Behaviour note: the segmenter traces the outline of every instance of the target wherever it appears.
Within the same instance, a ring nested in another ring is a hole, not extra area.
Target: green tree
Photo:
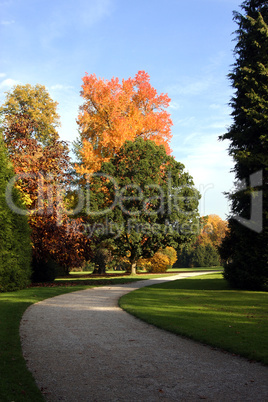
[[[177,247],[178,243],[188,242],[194,235],[198,221],[198,202],[200,195],[193,187],[193,181],[190,175],[184,171],[184,166],[172,157],[168,156],[163,146],[157,146],[153,141],[140,139],[133,142],[127,141],[114,157],[108,162],[102,164],[101,173],[94,174],[91,180],[91,211],[92,219],[96,219],[95,223],[91,224],[92,232],[95,224],[94,235],[100,238],[111,238],[116,247],[114,252],[123,257],[127,257],[131,265],[131,272],[135,274],[137,261],[141,258],[150,258],[160,249],[169,246]]]
[[[182,267],[201,267],[220,266],[220,257],[217,249],[213,245],[209,244],[200,244],[196,243],[188,247],[182,247],[178,256],[178,260],[175,266]]]
[[[0,292],[21,289],[27,286],[30,281],[31,271],[31,254],[30,231],[26,216],[17,214],[11,210],[6,200],[6,188],[9,180],[13,177],[14,173],[12,165],[8,158],[6,148],[0,131]],[[14,189],[12,195],[13,201],[21,210],[23,207],[18,190]]]
[[[229,221],[229,231],[221,247],[221,257],[226,260],[224,276],[232,285],[241,288],[262,289],[268,286],[268,155],[268,7],[267,0],[247,0],[242,3],[243,14],[235,12],[234,18],[238,25],[235,53],[236,59],[233,69],[229,76],[235,92],[231,101],[233,122],[226,134],[220,138],[230,140],[229,153],[234,159],[234,169],[236,180],[236,190],[228,195],[231,202],[231,215]]]

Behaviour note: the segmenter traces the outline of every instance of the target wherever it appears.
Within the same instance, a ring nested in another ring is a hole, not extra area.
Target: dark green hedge
[[[15,213],[7,204],[5,195],[6,191],[6,187],[9,181],[14,175],[13,167],[8,158],[2,135],[0,132],[0,292],[17,290],[25,287],[30,283],[31,269],[31,252],[30,231],[26,216]],[[20,208],[23,208],[18,190],[13,189],[12,198],[14,204]]]

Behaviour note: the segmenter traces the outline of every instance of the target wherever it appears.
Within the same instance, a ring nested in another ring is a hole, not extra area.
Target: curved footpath
[[[47,401],[91,402],[122,401],[127,402],[186,401],[198,401],[202,399],[210,401],[268,401],[268,390],[267,386],[268,368],[257,363],[251,363],[246,360],[164,331],[142,322],[122,310],[118,306],[118,300],[122,295],[140,287],[190,276],[198,274],[180,274],[160,280],[154,279],[123,285],[89,289],[51,298],[30,306],[23,315],[20,330],[23,353],[28,365]]]

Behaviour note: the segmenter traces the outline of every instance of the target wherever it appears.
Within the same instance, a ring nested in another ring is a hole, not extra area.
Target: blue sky
[[[133,76],[140,70],[145,70],[151,76],[151,83],[159,93],[167,93],[171,99],[170,111],[173,122],[171,147],[176,160],[185,164],[202,196],[200,203],[200,215],[216,214],[225,219],[229,211],[227,199],[222,193],[233,188],[234,177],[230,170],[234,164],[227,152],[228,142],[218,142],[218,136],[225,133],[231,122],[229,102],[233,92],[227,77],[233,62],[234,32],[237,27],[232,18],[233,10],[240,11],[240,0],[147,0],[0,0],[0,103],[4,101],[6,91],[16,84],[41,84],[45,86],[53,99],[59,103],[58,110],[61,117],[60,135],[62,139],[72,142],[77,136],[76,120],[79,106],[83,103],[80,96],[81,82],[85,72],[94,73],[99,77],[109,79],[114,76],[125,79]]]

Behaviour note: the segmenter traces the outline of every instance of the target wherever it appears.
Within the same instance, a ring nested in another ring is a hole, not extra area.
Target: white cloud
[[[56,85],[53,85],[49,88],[53,91],[65,91],[73,89],[73,86],[58,84],[54,84]]]
[[[0,25],[7,26],[15,23],[15,21],[13,20],[1,20],[0,23]]]
[[[175,110],[179,110],[181,106],[180,105],[178,102],[175,102],[171,101],[169,107],[170,109]]]
[[[0,88],[3,89],[7,89],[11,88],[19,83],[19,82],[13,79],[8,78],[6,79],[0,83]]]
[[[207,77],[201,80],[192,80],[194,79],[185,78],[179,83],[171,87],[169,87],[167,92],[170,94],[180,95],[187,96],[195,96],[205,92],[211,87],[212,83],[212,77]]]

